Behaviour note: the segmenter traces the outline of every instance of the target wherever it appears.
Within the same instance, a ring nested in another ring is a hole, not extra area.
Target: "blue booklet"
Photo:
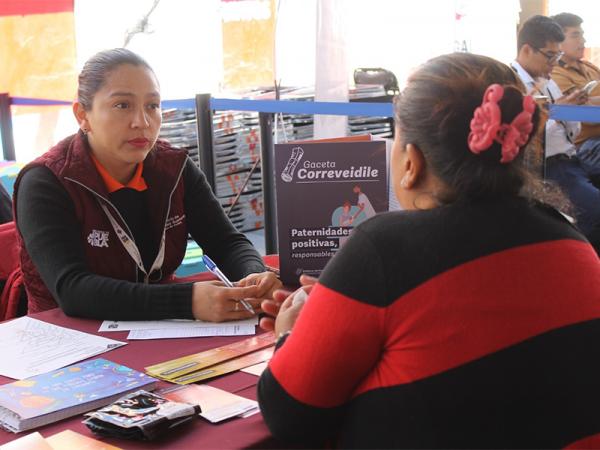
[[[123,395],[140,389],[153,390],[156,380],[140,372],[104,359],[99,358],[0,386],[0,426],[12,432],[20,432],[44,425],[107,405]]]

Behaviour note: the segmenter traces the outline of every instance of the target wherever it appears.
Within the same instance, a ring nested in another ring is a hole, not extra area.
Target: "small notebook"
[[[28,430],[107,405],[123,395],[142,388],[149,390],[154,388],[156,380],[140,372],[104,359],[99,358],[0,386],[0,427],[16,433]]]

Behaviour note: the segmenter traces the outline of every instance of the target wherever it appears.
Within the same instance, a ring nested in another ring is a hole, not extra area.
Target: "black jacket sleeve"
[[[45,283],[63,311],[69,315],[98,319],[129,320],[141,320],[179,318],[193,318],[191,305],[192,283],[178,284],[148,285],[99,276],[91,272],[85,261],[83,244],[79,238],[81,232],[70,197],[52,172],[44,167],[35,167],[24,174],[20,184],[16,215],[17,225],[24,240],[26,249]]]
[[[262,272],[266,270],[259,254],[245,236],[236,230],[213,193],[204,175],[189,158],[184,171],[186,220],[189,233],[203,250],[221,269],[232,281],[236,281],[251,273]]]

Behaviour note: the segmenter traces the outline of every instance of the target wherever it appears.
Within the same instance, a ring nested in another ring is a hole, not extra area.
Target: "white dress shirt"
[[[557,121],[553,119],[548,119],[546,124],[545,135],[545,156],[548,157],[560,154],[566,154],[572,157],[576,152],[576,147],[573,142],[581,130],[581,126],[580,122],[566,121]],[[553,103],[563,95],[559,87],[553,80],[540,78],[536,80],[516,61],[512,61],[511,65],[525,85],[528,94],[539,92],[541,94],[547,96],[550,102]]]

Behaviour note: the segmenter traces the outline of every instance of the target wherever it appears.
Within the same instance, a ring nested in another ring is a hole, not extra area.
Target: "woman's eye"
[[[149,105],[149,108],[152,109],[160,109],[160,103],[153,103]]]
[[[129,106],[127,102],[120,102],[116,104],[115,103],[114,107],[120,109],[125,109],[129,107]]]

